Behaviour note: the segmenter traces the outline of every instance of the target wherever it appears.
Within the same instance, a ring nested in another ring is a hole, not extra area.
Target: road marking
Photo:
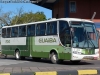
[[[91,75],[89,74],[97,74],[97,70],[78,70],[78,74],[80,75],[87,74]]]
[[[0,73],[0,75],[10,75],[10,73]]]
[[[57,75],[57,72],[55,71],[51,71],[53,72],[35,72],[35,75]]]
[[[19,61],[6,59],[4,60],[0,59],[0,66],[7,65],[18,64],[28,62],[30,61]]]

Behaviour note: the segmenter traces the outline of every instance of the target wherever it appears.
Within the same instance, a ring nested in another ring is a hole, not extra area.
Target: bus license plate
[[[82,59],[85,60],[93,60],[95,58],[91,56],[86,56]]]

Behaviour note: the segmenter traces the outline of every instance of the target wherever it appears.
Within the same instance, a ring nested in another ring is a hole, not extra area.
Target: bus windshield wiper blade
[[[95,48],[95,46],[91,40],[88,33],[87,34],[86,27],[83,22],[84,27],[85,27],[85,31],[86,31],[86,39],[87,39],[87,42],[90,42],[91,45],[92,45],[92,47],[94,47]],[[89,43],[88,44],[89,45]],[[89,39],[89,40],[88,40]],[[90,40],[90,41],[89,40]],[[91,42],[90,41],[91,41]],[[88,47],[89,47],[89,46]]]
[[[82,48],[84,48],[85,43],[87,42],[88,48],[89,46],[89,45],[86,34],[85,35],[86,31],[86,29],[84,33],[85,34],[83,34],[85,38],[83,39],[85,39],[84,44]]]
[[[95,49],[95,46],[92,41],[91,38],[90,38],[88,33],[87,32],[88,39],[90,40],[89,43],[91,40],[92,47],[93,45]]]

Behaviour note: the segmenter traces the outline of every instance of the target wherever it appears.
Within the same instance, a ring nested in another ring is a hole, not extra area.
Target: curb
[[[0,75],[87,75],[87,74],[91,75],[95,75],[100,74],[100,69],[98,70],[99,69],[95,70],[97,69],[92,70],[94,69],[89,69],[87,70],[77,70],[63,71],[54,71],[48,72],[50,71],[46,72],[31,72],[27,73],[29,72],[19,73],[0,73]]]

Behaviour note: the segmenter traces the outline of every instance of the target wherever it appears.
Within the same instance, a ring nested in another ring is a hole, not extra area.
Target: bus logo
[[[10,43],[10,40],[7,40],[4,42],[9,43]]]
[[[39,38],[39,43],[51,43],[56,42],[56,39],[54,38]]]

